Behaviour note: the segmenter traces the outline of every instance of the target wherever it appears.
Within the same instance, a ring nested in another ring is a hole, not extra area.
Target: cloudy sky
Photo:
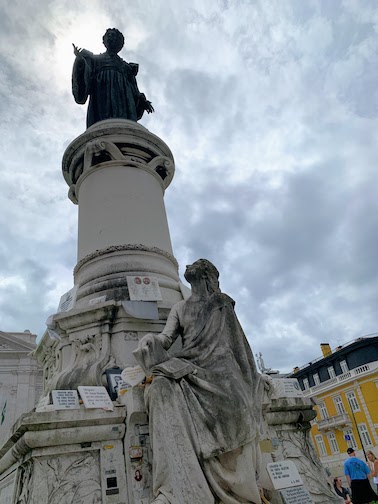
[[[378,262],[377,257],[378,195],[378,5],[376,0],[112,0],[34,0],[0,0],[0,156],[0,331],[21,331],[28,329],[42,337],[47,316],[55,312],[61,295],[72,287],[77,245],[77,208],[67,198],[67,187],[61,173],[61,160],[65,147],[85,129],[86,106],[76,105],[71,94],[72,42],[96,53],[103,51],[102,36],[107,27],[118,27],[127,37],[121,57],[140,64],[138,84],[152,102],[157,113],[143,118],[141,123],[168,143],[176,159],[176,174],[165,199],[174,251],[182,274],[187,263],[205,256],[221,270],[221,289],[236,300],[236,309],[254,352],[262,352],[266,365],[286,372],[319,356],[321,342],[330,342],[332,347],[378,330]]]

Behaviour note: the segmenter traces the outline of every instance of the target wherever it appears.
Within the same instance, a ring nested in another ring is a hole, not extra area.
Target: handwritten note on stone
[[[73,409],[79,409],[80,407],[78,398],[78,394],[76,390],[52,390],[52,398],[54,406],[56,410]]]
[[[124,382],[128,383],[132,386],[134,386],[140,383],[145,377],[146,376],[141,366],[138,365],[133,367],[128,367],[123,370],[121,375]]]
[[[294,463],[289,460],[286,460],[267,464],[267,469],[271,479],[273,485],[276,490],[279,490],[285,488],[303,485],[303,482]]]
[[[157,301],[162,300],[162,298],[157,278],[148,276],[128,276],[127,281],[129,292],[131,302],[132,301]]]
[[[296,486],[298,487],[289,488],[281,490],[280,493],[282,497],[285,504],[315,504],[311,497],[307,489],[302,486]]]
[[[83,401],[85,408],[92,409],[98,408],[113,411],[114,407],[105,387],[101,386],[79,386],[78,390]]]

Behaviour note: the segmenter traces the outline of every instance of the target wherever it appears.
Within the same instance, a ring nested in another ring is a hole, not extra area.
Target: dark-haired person
[[[128,119],[134,121],[140,120],[145,110],[149,113],[154,111],[152,105],[138,89],[136,78],[139,66],[134,63],[127,63],[118,55],[124,44],[124,36],[120,31],[114,28],[109,28],[103,37],[103,41],[107,52],[96,55],[85,49],[80,49],[73,44],[74,52],[76,57],[73,68],[72,81],[72,90],[75,101],[80,104],[84,104],[89,96],[89,103],[87,113],[87,128],[99,121],[114,118]]]
[[[340,477],[335,477],[334,480],[334,489],[337,495],[343,497],[346,504],[352,504],[350,493],[347,488],[342,487],[342,481]]]
[[[370,469],[366,463],[356,457],[354,449],[350,447],[346,450],[349,458],[344,462],[344,473],[347,479],[347,481],[352,493],[353,504],[369,504],[378,498],[378,497],[372,489],[369,482],[369,478],[371,477],[371,473]]]

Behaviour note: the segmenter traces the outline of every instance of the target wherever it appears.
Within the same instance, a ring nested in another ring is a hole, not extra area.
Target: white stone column
[[[161,139],[133,121],[113,119],[94,124],[67,147],[63,159],[63,174],[69,186],[69,198],[79,206],[78,243],[78,263],[75,269],[75,284],[79,285],[78,306],[85,306],[91,298],[107,295],[107,299],[125,299],[127,291],[126,277],[136,275],[152,275],[158,277],[164,301],[170,305],[181,299],[177,263],[173,256],[164,202],[164,193],[174,176],[174,161],[171,151]]]

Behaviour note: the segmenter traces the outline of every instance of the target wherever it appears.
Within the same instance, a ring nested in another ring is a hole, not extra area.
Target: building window
[[[360,411],[359,405],[354,391],[350,391],[346,393],[346,396],[350,406],[353,412],[358,411]]]
[[[333,366],[329,366],[331,367],[328,367],[329,378],[331,379],[336,377],[336,376]]]
[[[328,439],[331,449],[332,453],[339,453],[339,448],[337,442],[336,437],[334,433],[331,433],[327,434]]]
[[[344,429],[344,438],[347,443],[348,447],[352,447],[353,449],[357,450],[358,448],[354,434],[352,429],[350,428],[346,428],[348,429]]]
[[[328,414],[327,409],[324,403],[323,402],[319,402],[318,407],[319,405],[319,410],[321,418],[322,419],[328,419]]]
[[[369,432],[367,428],[366,424],[358,424],[358,430],[364,447],[373,447]]]
[[[333,401],[335,405],[337,414],[340,415],[344,414],[346,413],[342,400],[340,396],[335,396],[333,399]]]
[[[313,376],[313,378],[315,385],[320,385],[320,381],[318,373],[315,373]]]
[[[326,446],[325,445],[322,435],[321,436],[320,434],[315,436],[316,443],[320,454],[320,456],[327,456]]]
[[[347,363],[344,359],[343,361],[340,361],[340,365],[342,372],[342,374],[344,374],[348,372],[349,371]]]
[[[303,378],[303,384],[304,390],[308,390],[309,388],[309,382],[307,378]]]

